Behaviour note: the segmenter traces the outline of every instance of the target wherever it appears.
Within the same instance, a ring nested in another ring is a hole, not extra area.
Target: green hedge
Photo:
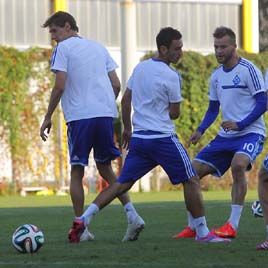
[[[0,47],[0,138],[4,140],[9,144],[11,151],[14,181],[17,181],[22,176],[31,171],[27,163],[27,158],[32,152],[32,147],[40,145],[39,131],[40,121],[45,112],[51,90],[51,83],[53,80],[49,70],[49,60],[52,50],[36,48],[25,51],[19,51],[13,48]],[[208,102],[208,83],[211,72],[217,65],[214,55],[210,55],[204,56],[199,53],[189,51],[184,53],[182,60],[174,66],[180,71],[183,79],[183,83],[182,94],[184,99],[181,109],[181,115],[179,119],[175,121],[177,132],[183,144],[187,144],[189,137],[199,124],[207,108]],[[215,136],[219,127],[220,117],[217,122],[209,128],[198,145],[189,147],[188,152],[192,158],[211,138]],[[252,54],[248,54],[239,50],[240,55],[252,61],[264,72],[268,65],[268,53]],[[256,187],[256,172],[264,155],[267,151],[267,143],[266,143],[262,154],[258,159],[255,169],[251,173],[250,186]],[[37,85],[37,90],[33,92],[29,90],[29,85],[33,79]],[[120,136],[120,122],[116,121],[117,136]],[[229,180],[223,183],[223,188],[232,182],[227,174]],[[214,188],[213,183],[210,181],[206,188]],[[148,53],[144,58],[152,57],[152,53]],[[266,124],[268,120],[267,116],[265,116]],[[216,183],[217,187],[222,183]]]

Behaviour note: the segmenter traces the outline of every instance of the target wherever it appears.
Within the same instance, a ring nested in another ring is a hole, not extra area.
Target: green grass
[[[253,200],[257,199],[256,191],[250,191],[247,196],[247,200],[241,221],[238,236],[231,244],[200,244],[190,239],[176,241],[170,238],[186,224],[185,208],[181,192],[155,193],[131,194],[132,199],[135,203],[138,211],[143,217],[146,222],[146,227],[137,242],[121,243],[126,226],[126,220],[121,206],[116,201],[96,216],[92,222],[91,229],[97,239],[93,242],[88,242],[77,244],[68,244],[66,237],[73,215],[69,197],[40,197],[30,196],[25,198],[21,197],[0,197],[0,214],[1,219],[0,226],[0,267],[10,268],[14,267],[68,267],[131,267],[135,268],[154,267],[185,267],[189,268],[222,267],[226,268],[239,267],[267,267],[267,252],[259,252],[255,251],[255,245],[263,239],[265,235],[263,219],[251,216],[250,206]],[[16,227],[24,223],[31,223],[40,227],[45,235],[45,243],[38,253],[31,255],[17,253],[11,245],[11,236]],[[230,205],[229,192],[206,192],[204,194],[208,223],[210,227],[222,224],[228,218]],[[95,197],[93,195],[87,198],[87,204]]]

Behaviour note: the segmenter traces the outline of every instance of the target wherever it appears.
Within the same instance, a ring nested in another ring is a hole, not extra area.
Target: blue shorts
[[[119,151],[115,146],[114,141],[113,118],[109,117],[97,117],[99,118],[81,119],[83,120],[72,121],[67,123],[68,128],[67,130],[69,151],[70,157],[70,165],[77,165],[88,166],[88,160],[91,149],[93,148],[94,152],[94,157],[95,161],[101,163],[106,164],[110,164],[111,161],[121,155]]]
[[[182,145],[179,141],[176,135],[171,135],[173,136],[162,138],[154,138],[148,139],[133,137],[131,138],[129,151],[127,156],[120,176],[117,181],[121,183],[124,183],[137,180],[143,176],[159,164],[163,168],[169,177],[172,184],[178,184],[186,181],[196,175],[190,160],[186,151]]]
[[[207,146],[198,153],[194,160],[207,164],[215,169],[215,173],[213,175],[220,177],[228,170],[231,164],[233,158],[235,154],[243,154],[247,155],[250,161],[248,168],[249,171],[251,168],[251,164],[261,152],[263,148],[264,138],[262,135],[254,133],[250,133],[243,136],[228,138],[222,137],[217,135],[215,139],[210,142]]]

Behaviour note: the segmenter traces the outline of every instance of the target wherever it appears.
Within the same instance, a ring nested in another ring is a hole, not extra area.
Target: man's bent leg
[[[111,166],[111,164],[104,164],[97,162],[96,161],[97,168],[102,178],[106,180],[109,184],[113,184],[116,180],[117,178]],[[123,195],[118,196],[118,198],[122,204],[123,205],[124,205],[131,201],[130,200],[129,196],[127,193],[121,194]]]
[[[218,235],[222,237],[234,238],[236,237],[240,219],[247,190],[246,174],[246,170],[250,162],[248,156],[244,154],[236,154],[233,158],[231,165],[232,174],[233,178],[233,184],[231,194],[232,198],[231,211],[230,216],[228,220],[224,225],[220,227],[215,229],[214,232]]]
[[[211,243],[226,242],[230,242],[230,240],[218,237],[218,236],[211,232],[209,232],[206,221],[203,204],[199,181],[199,178],[196,176],[189,180],[184,183],[183,182],[184,190],[184,195],[187,209],[190,212],[194,219],[193,218],[194,227],[196,231],[196,237],[195,239],[199,242]]]
[[[124,242],[127,241],[132,241],[137,240],[139,234],[142,229],[144,228],[145,224],[144,220],[139,216],[135,208],[130,200],[129,196],[126,189],[124,189],[123,194],[117,196],[124,208],[128,222],[128,225],[126,233],[122,241]],[[116,176],[112,169],[111,165],[107,165],[99,163],[97,163],[97,167],[101,176],[106,179],[110,185],[111,185],[116,182]],[[133,182],[129,183],[127,184],[129,184],[129,188],[128,189],[135,183]]]
[[[113,183],[115,184],[108,185],[110,186],[107,188],[99,194],[93,202],[82,215],[82,216],[76,219],[73,223],[73,225],[69,232],[68,238],[71,243],[78,243],[83,240],[82,239],[83,236],[86,230],[90,235],[91,235],[89,231],[87,230],[87,226],[90,222],[94,215],[97,214],[100,209],[104,207],[112,201],[118,194],[128,190],[131,186],[132,185],[131,183],[127,184]],[[92,239],[86,239],[89,240],[93,240],[94,236],[93,235]]]
[[[191,238],[195,237],[196,233],[194,229],[194,218],[188,208],[187,209],[187,213],[188,225],[180,232],[173,236],[174,239],[187,238]],[[205,176],[214,172],[214,169],[210,166],[204,163],[194,160],[192,164],[193,164],[193,167],[195,170],[200,179],[201,179]],[[202,201],[202,199],[201,190],[199,190],[199,194]],[[203,214],[204,212],[204,207],[203,209]],[[196,209],[194,208],[193,208],[194,210]]]

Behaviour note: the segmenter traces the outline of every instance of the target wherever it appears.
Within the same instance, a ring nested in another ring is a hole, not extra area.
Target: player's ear
[[[166,55],[166,54],[168,50],[168,48],[166,46],[162,45],[161,45],[159,49],[159,51],[162,55]]]
[[[71,27],[69,23],[70,22],[65,22],[65,24],[64,28],[68,31],[72,28]]]

